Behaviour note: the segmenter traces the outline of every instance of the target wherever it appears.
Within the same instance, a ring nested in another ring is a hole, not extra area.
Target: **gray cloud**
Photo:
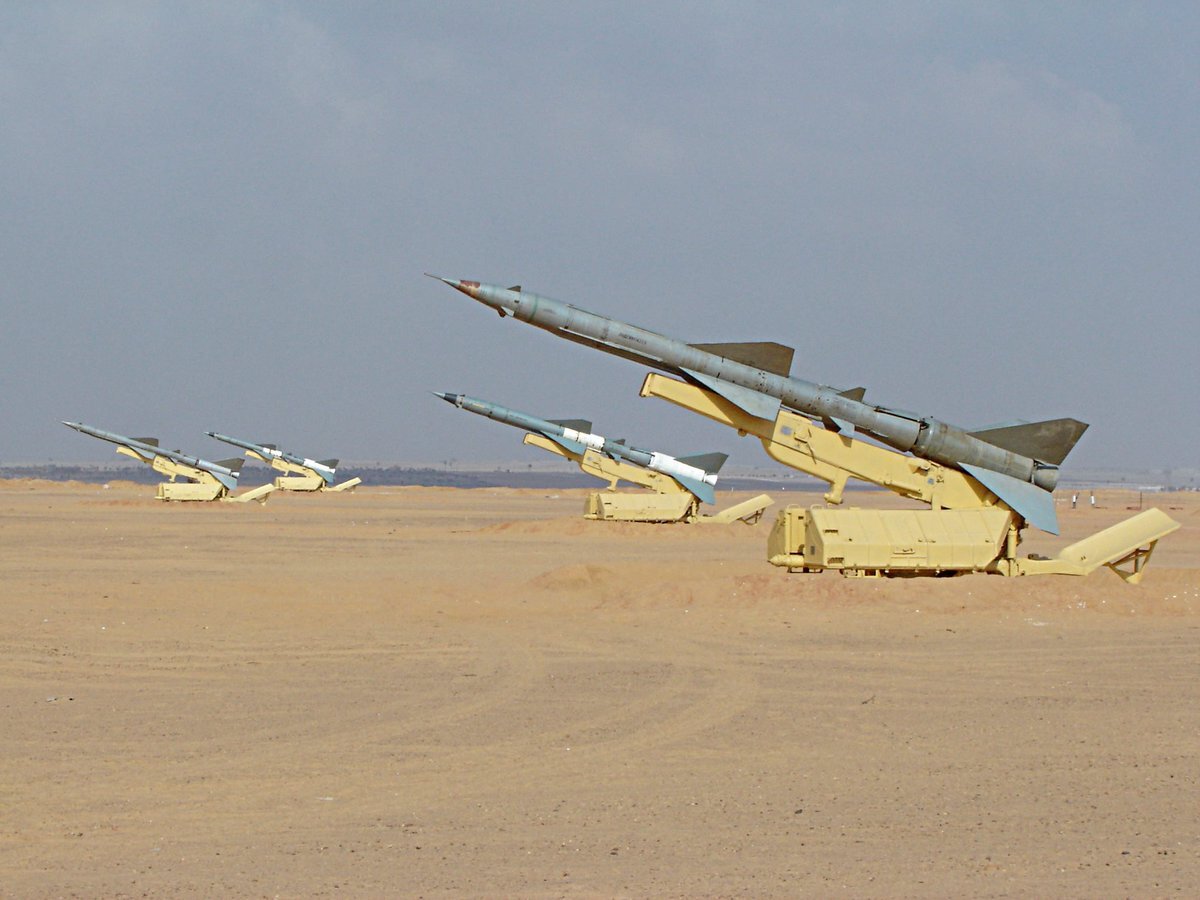
[[[318,455],[413,460],[522,458],[516,438],[440,408],[423,390],[464,390],[540,414],[589,416],[602,428],[671,450],[730,449],[740,461],[762,461],[761,450],[683,412],[635,397],[642,372],[496,318],[420,275],[424,271],[513,283],[691,340],[774,339],[797,346],[797,374],[840,385],[865,384],[874,398],[967,424],[1073,414],[1094,424],[1073,459],[1094,464],[1195,465],[1198,217],[1196,14],[1182,9],[1152,16],[1136,9],[1034,5],[965,10],[958,5],[511,4],[363,5],[228,3],[174,5],[65,3],[0,9],[0,312],[5,431],[0,460],[105,457],[56,421],[73,417],[203,448],[208,427],[276,440]]]

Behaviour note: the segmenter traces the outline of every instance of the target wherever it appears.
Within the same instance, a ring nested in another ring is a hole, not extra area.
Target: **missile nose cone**
[[[429,277],[434,278],[474,299],[479,299],[478,290],[480,286],[480,282],[445,278],[445,277],[429,273],[424,273]]]
[[[447,392],[431,392],[434,396],[438,397],[451,404],[456,404],[458,395]]]

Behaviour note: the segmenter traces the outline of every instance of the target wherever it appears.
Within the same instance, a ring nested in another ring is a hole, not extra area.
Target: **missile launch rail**
[[[232,495],[224,484],[206,470],[161,456],[155,456],[149,463],[153,470],[168,477],[169,481],[157,484],[156,499],[167,501],[209,501],[222,500],[230,502],[243,502],[256,501],[264,505],[269,494],[275,490],[274,485],[265,485],[245,492],[239,495]],[[125,446],[118,446],[116,452],[130,457],[140,462],[147,462],[142,456]],[[179,477],[186,481],[176,481]]]
[[[768,455],[781,463],[827,482],[826,503],[840,505],[847,480],[854,477],[930,506],[923,510],[873,510],[788,507],[779,513],[768,541],[768,561],[793,572],[816,572],[829,569],[853,576],[898,576],[947,575],[981,572],[1011,576],[1042,574],[1085,575],[1105,565],[1129,583],[1139,582],[1157,541],[1180,526],[1164,513],[1153,508],[1065,548],[1054,560],[1017,556],[1025,520],[972,476],[951,467],[869,444],[845,434],[825,429],[804,416],[781,408],[773,420],[755,417],[717,393],[658,373],[649,373],[641,389],[641,396],[660,398],[760,439]]]
[[[276,490],[307,492],[321,491],[326,492],[336,492],[351,491],[362,483],[362,479],[356,477],[335,485],[329,485],[320,473],[309,467],[278,457],[269,457],[252,450],[245,450],[246,456],[267,464],[277,471],[282,472],[283,476],[275,479],[273,483]]]
[[[672,478],[662,473],[613,459],[589,447],[582,454],[574,453],[542,435],[530,433],[524,436],[524,443],[556,454],[574,462],[586,473],[609,483],[607,490],[590,493],[585,502],[584,518],[595,520],[655,523],[692,522],[727,524],[738,521],[754,524],[772,502],[768,496],[761,495],[711,516],[700,515],[700,500]],[[622,480],[647,489],[639,492],[617,492],[617,483]]]

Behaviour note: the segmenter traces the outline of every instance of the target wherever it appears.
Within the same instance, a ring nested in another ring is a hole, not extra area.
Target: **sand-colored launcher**
[[[339,492],[350,491],[362,483],[361,478],[356,477],[335,485],[338,459],[314,460],[281,450],[274,444],[260,444],[213,432],[205,432],[212,438],[243,449],[247,457],[266,463],[284,475],[274,480],[274,487],[279,490],[306,492]]]
[[[62,422],[67,426],[85,434],[117,444],[117,452],[149,465],[159,473],[169,477],[169,481],[158,484],[156,498],[165,501],[196,501],[265,502],[269,494],[276,489],[274,485],[264,485],[235,496],[231,493],[236,487],[243,459],[237,458],[212,462],[185,454],[178,450],[169,450],[159,447],[157,438],[147,437],[131,438],[80,423]]]
[[[1022,532],[1028,524],[1057,535],[1058,525],[1053,493],[1061,464],[1088,426],[1070,417],[968,430],[929,416],[866,402],[864,388],[837,389],[790,375],[794,348],[772,342],[691,344],[515,287],[435,277],[487,307],[560,337],[673,375],[649,374],[641,395],[659,397],[760,439],[768,454],[782,463],[828,482],[827,503],[840,505],[845,484],[851,477],[872,483],[927,505],[927,509],[877,512],[790,507],[779,513],[768,547],[769,561],[792,571],[812,572],[831,569],[854,575],[935,575],[980,572],[1008,575],[1059,574],[1082,575],[1106,565],[1131,584],[1139,581],[1158,541],[1179,526],[1161,511],[1152,509],[1068,547],[1052,560],[1017,555]],[[857,439],[860,432],[877,443]]]
[[[700,515],[700,502],[715,504],[714,486],[727,455],[718,452],[680,459],[655,451],[647,451],[592,433],[592,424],[584,420],[547,420],[461,394],[434,392],[436,396],[462,409],[526,431],[524,443],[550,452],[576,463],[584,473],[609,482],[607,490],[589,493],[585,503],[585,519],[655,523],[687,522],[729,524],[740,521],[750,524],[757,522],[772,499],[763,494],[710,515]],[[622,481],[647,489],[639,492],[617,492],[617,484]]]
[[[827,503],[841,504],[847,479],[854,478],[884,487],[904,497],[928,504],[929,509],[879,510],[788,507],[780,512],[768,539],[768,561],[794,572],[815,572],[828,569],[859,576],[911,576],[981,572],[1011,576],[1044,574],[1085,575],[1105,565],[1129,583],[1138,583],[1157,541],[1180,526],[1161,511],[1153,508],[1065,548],[1052,560],[1017,555],[1024,520],[973,477],[956,469],[879,447],[817,425],[806,417],[781,409],[773,421],[754,417],[714,392],[652,372],[642,384],[641,395],[663,399],[760,439],[767,453],[778,462],[828,482]]]

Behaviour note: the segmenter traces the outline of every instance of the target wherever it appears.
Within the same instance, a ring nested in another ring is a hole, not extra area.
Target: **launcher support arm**
[[[934,509],[976,509],[998,505],[995,496],[967,474],[929,461],[909,456],[825,429],[802,415],[781,409],[773,421],[752,416],[716,393],[658,373],[649,373],[642,386],[640,396],[663,399],[760,439],[768,455],[787,466],[802,471],[828,483],[827,502],[839,504],[848,478],[854,478],[886,488],[901,496],[927,503]]]
[[[559,455],[576,463],[585,473],[609,482],[608,490],[614,491],[619,481],[624,481],[664,494],[687,493],[685,489],[670,477],[658,472],[631,465],[621,461],[612,459],[590,448],[582,454],[572,453],[540,434],[527,433],[524,439],[524,443]]]

